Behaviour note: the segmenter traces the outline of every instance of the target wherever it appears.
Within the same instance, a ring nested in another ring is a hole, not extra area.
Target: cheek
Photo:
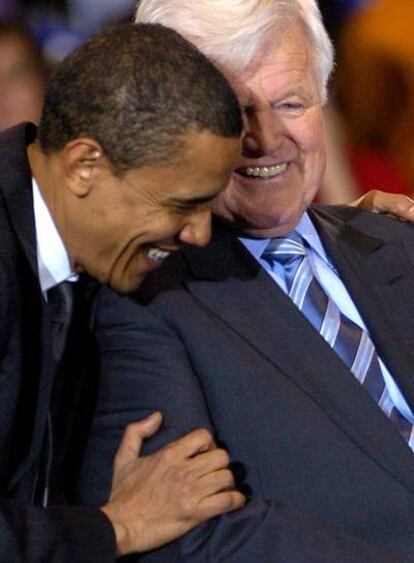
[[[324,130],[322,120],[317,116],[313,116],[308,119],[306,123],[303,123],[300,131],[298,131],[298,139],[300,139],[300,148],[304,164],[304,174],[312,176],[310,189],[314,190],[318,189],[325,168],[326,160],[326,151]]]
[[[187,218],[187,214],[174,212],[168,213],[164,212],[157,215],[152,216],[151,220],[146,223],[148,236],[151,242],[156,242],[173,239],[185,226]]]
[[[171,213],[160,218],[159,225],[159,229],[166,232],[171,233],[175,233],[179,231],[183,227],[186,222],[187,214],[183,213]]]
[[[231,178],[228,184],[224,190],[213,200],[212,205],[212,212],[217,215],[222,216],[227,216],[226,211],[233,207],[230,202],[238,199],[237,180]]]
[[[323,121],[320,112],[311,112],[309,115],[305,116],[301,122],[297,124],[296,137],[301,150],[306,154],[312,155],[312,154],[316,155],[324,153],[324,149],[325,143]]]
[[[305,160],[305,167],[304,178],[306,195],[305,199],[308,204],[314,199],[321,186],[322,180],[326,165],[326,150],[324,134],[322,129],[313,131],[315,132],[307,138],[307,142]]]

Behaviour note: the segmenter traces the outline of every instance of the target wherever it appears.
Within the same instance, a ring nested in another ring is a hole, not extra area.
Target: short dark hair
[[[190,43],[173,30],[157,24],[125,24],[116,26],[88,41],[62,61],[47,90],[38,136],[42,150],[47,153],[62,149],[69,141],[82,136],[91,137],[100,144],[117,173],[145,165],[154,165],[172,161],[179,157],[184,146],[183,135],[192,128],[197,131],[207,130],[222,137],[238,138],[242,130],[242,119],[238,102],[232,89],[218,69]]]

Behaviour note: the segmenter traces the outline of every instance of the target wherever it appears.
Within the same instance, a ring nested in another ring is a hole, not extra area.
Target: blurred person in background
[[[13,19],[21,16],[22,6],[18,0],[0,0],[0,21],[5,21]]]
[[[12,23],[0,23],[0,131],[23,121],[29,121],[38,124],[42,107],[47,75],[45,64],[39,47],[33,38],[21,25]]]
[[[329,100],[324,109],[324,117],[326,136],[327,163],[325,172],[317,198],[318,202],[326,204],[338,204],[350,202],[360,195],[361,191],[358,180],[352,167],[348,150],[346,136],[342,118],[339,114],[335,97],[335,88],[331,88]],[[343,27],[350,16],[364,4],[365,0],[320,0],[319,5],[326,28],[333,43],[336,48]],[[380,187],[381,183],[373,183],[370,188]]]
[[[375,187],[391,192],[413,194],[414,190],[414,36],[413,32],[414,14],[414,2],[410,0],[375,0],[363,3],[344,24],[338,43],[338,60],[335,83],[335,93],[346,134],[351,167],[361,193]]]

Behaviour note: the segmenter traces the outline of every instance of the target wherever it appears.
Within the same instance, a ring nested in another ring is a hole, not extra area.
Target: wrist
[[[130,547],[129,534],[126,526],[115,518],[113,512],[109,506],[105,505],[106,506],[101,507],[101,511],[105,514],[111,523],[114,529],[116,545],[117,557],[129,554],[132,551]]]

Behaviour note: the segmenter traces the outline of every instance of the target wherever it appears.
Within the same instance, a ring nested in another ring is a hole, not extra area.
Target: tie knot
[[[262,258],[270,263],[277,262],[283,265],[285,265],[299,258],[303,258],[306,254],[305,244],[301,236],[297,232],[293,232],[283,237],[278,237],[270,240],[262,255]]]

